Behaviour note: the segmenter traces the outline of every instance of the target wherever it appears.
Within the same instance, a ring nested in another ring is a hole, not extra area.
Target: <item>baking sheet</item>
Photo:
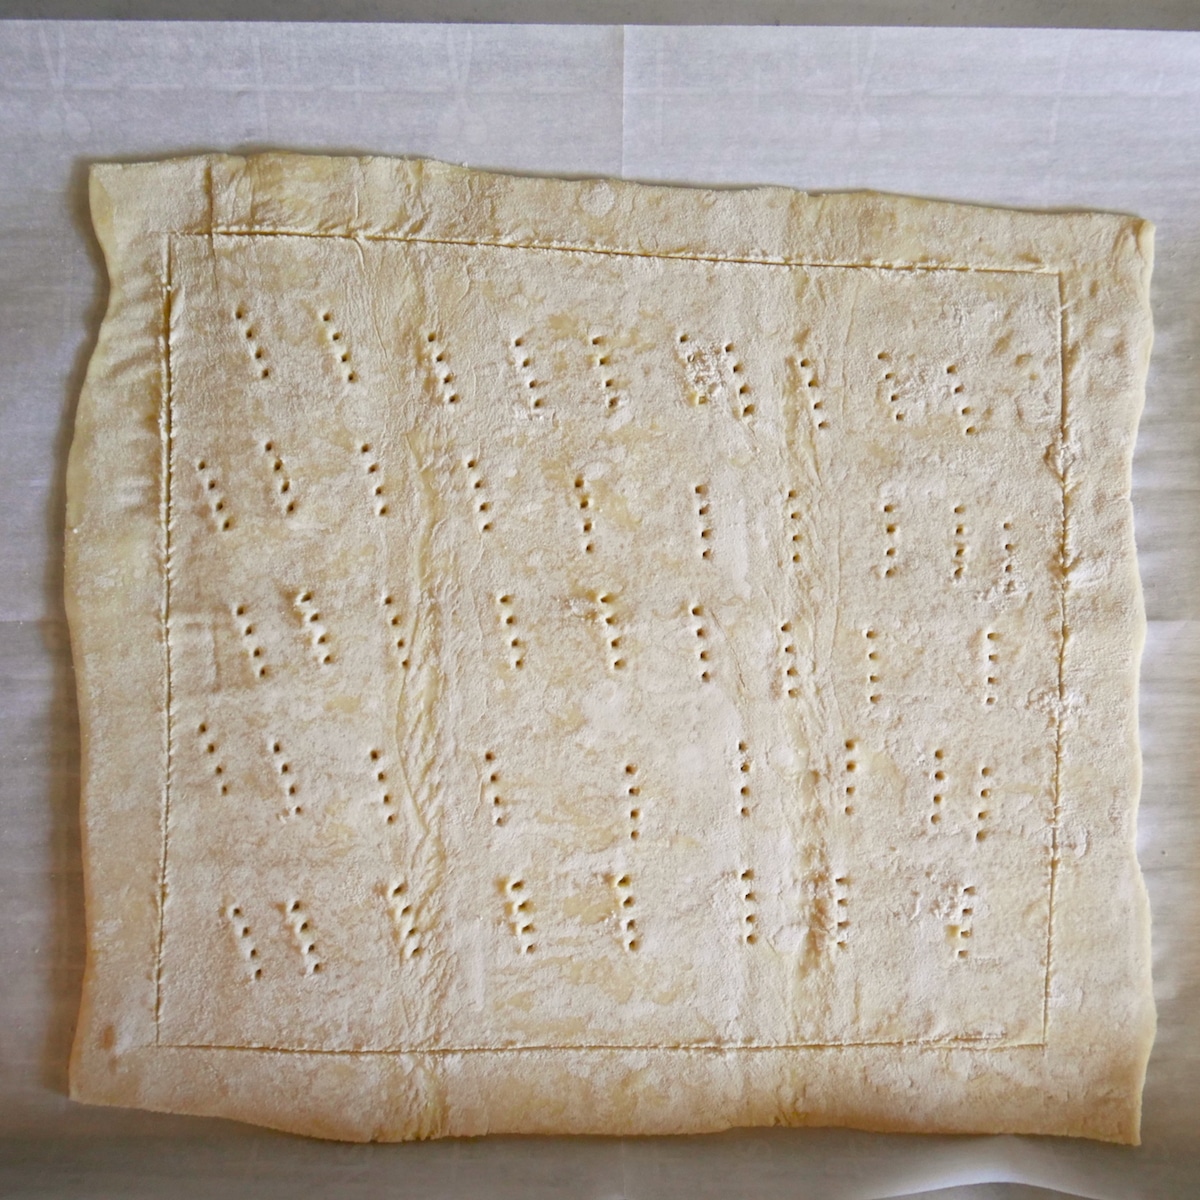
[[[0,23],[0,611],[0,1139],[0,1192],[144,1195],[338,1195],[669,1197],[883,1197],[991,1180],[1016,1180],[1112,1200],[1193,1196],[1200,1187],[1200,823],[1194,798],[1200,770],[1190,751],[1200,713],[1200,405],[1195,404],[1200,353],[1200,34],[1040,30],[59,23]],[[693,1139],[496,1139],[403,1146],[329,1146],[224,1122],[76,1106],[64,1098],[65,1070],[82,966],[77,727],[61,596],[63,477],[76,396],[103,309],[106,285],[86,213],[86,161],[267,148],[424,155],[498,169],[726,184],[783,183],[815,190],[863,187],[987,203],[1121,209],[1154,219],[1159,229],[1153,296],[1157,337],[1135,467],[1135,514],[1149,625],[1140,708],[1146,773],[1139,842],[1153,906],[1159,1033],[1146,1085],[1142,1148],[1130,1149],[1057,1139],[902,1137],[833,1130],[753,1130]]]

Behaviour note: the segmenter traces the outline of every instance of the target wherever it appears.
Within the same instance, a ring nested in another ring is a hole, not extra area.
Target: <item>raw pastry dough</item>
[[[1128,499],[1131,452],[1149,352],[1150,225],[1119,215],[1018,213],[865,194],[817,197],[776,189],[730,192],[504,177],[427,162],[262,155],[93,168],[92,207],[113,287],[81,402],[69,473],[68,595],[83,715],[89,964],[71,1077],[77,1099],[243,1119],[332,1138],[389,1139],[502,1132],[664,1133],[753,1124],[848,1124],[872,1129],[1059,1133],[1136,1142],[1141,1085],[1153,1029],[1146,903],[1132,843],[1139,775],[1134,698],[1143,624]]]

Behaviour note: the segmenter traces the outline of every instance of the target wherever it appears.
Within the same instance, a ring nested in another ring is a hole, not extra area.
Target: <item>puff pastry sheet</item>
[[[1139,779],[1135,686],[1144,627],[1129,499],[1131,455],[1150,349],[1151,226],[1119,214],[1010,212],[866,193],[814,196],[775,188],[723,191],[509,177],[424,161],[264,155],[93,167],[90,198],[112,290],[80,404],[69,470],[67,590],[83,726],[88,966],[70,1079],[78,1100],[241,1119],[326,1138],[391,1140],[495,1132],[655,1134],[755,1125],[841,1124],[879,1130],[1049,1133],[1134,1142],[1153,1025],[1146,902],[1133,847]]]

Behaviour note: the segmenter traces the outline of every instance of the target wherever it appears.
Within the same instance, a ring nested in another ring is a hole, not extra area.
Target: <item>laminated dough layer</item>
[[[865,194],[817,197],[776,189],[730,192],[512,178],[419,161],[262,155],[93,168],[91,201],[113,288],[79,412],[69,474],[68,591],[84,728],[89,962],[71,1077],[77,1099],[239,1118],[330,1138],[390,1139],[497,1132],[687,1133],[750,1124],[845,1124],[887,1130],[1040,1132],[1134,1141],[1152,1025],[1146,904],[1132,844],[1137,797],[1136,676],[1143,626],[1127,491],[1149,348],[1150,226],[1118,215],[1018,213]]]

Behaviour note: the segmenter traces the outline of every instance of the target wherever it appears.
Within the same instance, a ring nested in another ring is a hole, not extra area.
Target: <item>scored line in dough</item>
[[[725,257],[713,255],[655,254],[607,248],[509,243],[467,239],[300,233],[279,229],[219,229],[212,235],[242,238],[273,237],[334,238],[346,241],[416,242],[421,244],[520,250],[542,253],[590,254],[788,268],[810,267],[876,271],[966,272],[983,274],[1058,275],[1060,302],[1058,345],[1062,397],[1058,445],[1061,451],[1067,433],[1067,386],[1063,357],[1065,311],[1061,301],[1061,273],[1033,268],[981,268],[951,264],[935,265],[797,261]],[[172,245],[174,238],[190,235],[168,235],[164,240],[162,368],[163,390],[162,435],[164,580],[163,585],[163,615],[166,664],[166,713],[167,772],[162,801],[163,844],[160,870],[158,947],[155,969],[155,1017],[156,1043],[164,1047],[175,1044],[157,1041],[161,1004],[163,945],[165,930],[166,866],[169,850],[169,814],[173,748],[170,622],[173,418],[171,359]],[[1060,792],[1064,655],[1067,626],[1066,572],[1059,572],[1061,630],[1058,659],[1059,706],[1055,714],[1055,761],[1042,1029],[1043,1042],[1006,1043],[1007,1048],[1043,1045],[1048,1027]],[[639,1044],[638,1049],[753,1049],[887,1045],[969,1046],[988,1050],[987,1037],[970,1038],[832,1042],[764,1043],[760,1045],[729,1043],[698,1043],[675,1046]],[[553,1049],[623,1049],[618,1044],[589,1046],[429,1047],[419,1053],[447,1053],[492,1050]],[[401,1048],[378,1050],[307,1050],[265,1046],[240,1048],[288,1053],[399,1053]],[[1060,464],[1062,503],[1061,553],[1065,558],[1069,528],[1066,469]],[[190,1048],[238,1048],[184,1043]]]

